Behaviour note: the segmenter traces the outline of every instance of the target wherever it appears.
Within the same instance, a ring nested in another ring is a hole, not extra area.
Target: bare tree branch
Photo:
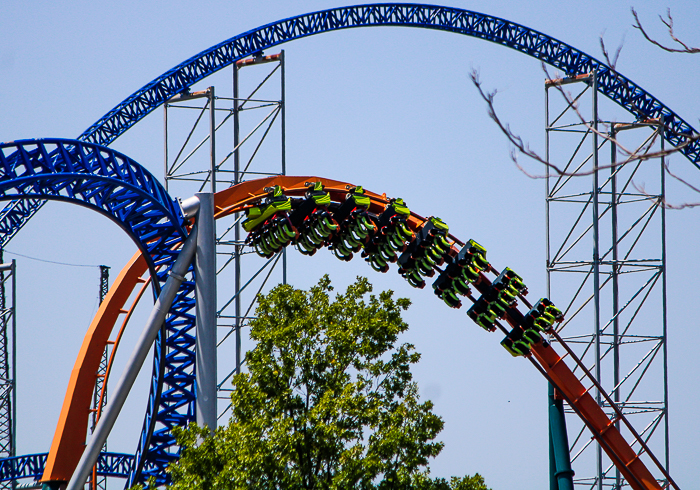
[[[487,105],[487,113],[514,147],[511,153],[511,158],[518,169],[530,178],[539,179],[547,178],[547,175],[534,175],[526,171],[520,164],[517,158],[517,152],[541,163],[560,176],[583,176],[590,175],[598,170],[614,168],[638,160],[645,160],[662,157],[677,152],[694,140],[699,139],[700,135],[694,135],[688,138],[679,146],[665,150],[653,152],[648,151],[654,141],[651,141],[643,151],[632,151],[626,148],[616,139],[609,134],[596,129],[588,123],[579,111],[575,100],[559,85],[554,85],[562,94],[569,105],[576,112],[577,116],[587,129],[613,144],[625,155],[625,159],[610,165],[601,166],[587,171],[566,172],[551,162],[542,157],[530,148],[529,144],[524,142],[521,136],[514,133],[508,124],[502,122],[495,109],[494,102],[497,91],[488,92],[483,89],[477,70],[472,70],[470,78],[480,95]],[[550,75],[543,64],[543,69],[548,76]]]
[[[658,151],[651,151],[658,135],[657,133],[639,148],[633,151],[627,148],[611,135],[612,131],[601,131],[592,125],[579,111],[577,102],[578,98],[573,98],[563,87],[562,83],[551,83],[561,94],[587,131],[595,134],[615,146],[620,154],[625,156],[624,160],[608,165],[595,167],[586,171],[567,172],[539,155],[517,134],[512,131],[509,124],[502,121],[495,110],[494,102],[497,90],[490,92],[484,90],[478,72],[473,69],[470,74],[470,78],[482,98],[486,102],[488,115],[496,124],[513,146],[511,150],[511,159],[519,170],[531,179],[546,179],[549,175],[534,175],[525,170],[518,161],[518,153],[522,154],[542,164],[559,176],[586,176],[603,169],[612,169],[623,166],[631,162],[664,157],[679,152],[691,143],[700,139],[700,134],[695,133],[691,135],[676,133],[681,139],[682,143],[675,147]],[[666,51],[677,53],[700,53],[700,48],[690,47],[675,36],[670,8],[667,11],[667,18],[659,17],[668,30],[668,34],[673,41],[683,49],[667,47],[650,37],[643,27],[636,11],[631,8],[635,21],[634,27],[639,30],[648,41]],[[622,42],[611,56],[601,35],[600,44],[603,55],[613,74],[617,74],[616,67],[624,42]],[[679,209],[699,207],[700,203],[686,203],[678,205],[669,204],[657,196],[647,194],[643,187],[631,182],[636,190],[651,199],[658,200],[663,207],[670,209]],[[664,162],[664,169],[669,176],[696,192],[700,194],[700,188],[696,187],[670,171],[668,162]],[[546,65],[542,63],[543,70],[551,82],[557,82],[549,75]],[[660,124],[660,120],[639,121],[651,125]],[[665,126],[664,130],[669,131],[669,127]]]
[[[517,168],[528,177],[534,179],[545,179],[549,176],[532,174],[525,170],[518,160],[518,152],[544,165],[559,176],[586,176],[603,169],[612,169],[623,166],[631,162],[647,160],[663,157],[678,152],[693,141],[700,139],[700,135],[685,136],[684,142],[676,147],[658,151],[650,151],[658,136],[658,132],[645,144],[633,151],[628,149],[609,133],[600,131],[592,126],[579,111],[576,99],[569,93],[564,90],[562,84],[553,84],[560,93],[586,129],[614,145],[620,154],[625,156],[624,160],[609,165],[599,166],[586,171],[567,172],[539,155],[518,135],[513,132],[509,124],[502,122],[495,109],[494,102],[497,91],[488,92],[484,90],[478,73],[474,68],[470,74],[470,78],[482,98],[486,102],[488,115],[496,124],[513,146],[510,155],[512,160]],[[647,196],[652,200],[658,200],[664,208],[677,210],[681,209],[699,207],[700,203],[685,203],[678,205],[671,204],[647,193],[642,186],[638,186],[635,182],[631,182],[632,186],[640,193]],[[670,171],[667,161],[664,165],[667,174],[694,191],[700,194],[700,189],[694,186]],[[552,80],[543,62],[542,67],[549,80]],[[619,47],[613,60],[616,61],[620,51]],[[601,38],[601,44],[604,50],[604,44]],[[610,61],[606,51],[606,58]],[[659,121],[650,121],[651,124]]]
[[[483,90],[478,71],[473,68],[470,74],[470,78],[482,98],[487,104],[488,115],[496,124],[515,148],[521,153],[551,168],[559,174],[564,173],[559,168],[547,161],[530,148],[528,144],[524,143],[521,137],[513,133],[508,124],[504,124],[497,115],[493,104],[497,91],[487,92]],[[513,150],[511,156],[518,168],[531,178],[542,178],[544,177],[529,175],[518,163],[517,156]]]
[[[667,10],[667,18],[665,19],[659,15],[661,22],[665,25],[668,30],[669,37],[683,48],[675,48],[666,46],[652,38],[643,27],[640,21],[637,13],[634,8],[630,8],[635,21],[633,27],[639,30],[646,39],[647,41],[668,52],[677,53],[684,53],[693,54],[700,53],[700,48],[695,47],[691,47],[676,37],[673,28],[673,18],[669,7]]]
[[[606,48],[602,34],[599,39],[602,53],[605,58],[608,65],[613,70],[611,71],[616,72],[616,66],[622,49],[624,44],[624,35],[622,40],[618,46],[613,57],[611,58]]]
[[[633,180],[631,183],[634,189],[641,194],[645,196],[650,200],[658,201],[663,207],[667,209],[678,210],[689,208],[700,207],[700,202],[684,203],[678,205],[669,203],[664,199],[660,199],[660,196],[652,195],[646,192],[643,185],[637,185]]]

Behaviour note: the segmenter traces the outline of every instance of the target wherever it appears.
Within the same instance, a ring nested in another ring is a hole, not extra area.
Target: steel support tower
[[[98,420],[98,413],[103,410],[107,402],[106,378],[109,360],[113,345],[113,341],[108,341],[102,356],[97,374],[94,392],[93,391],[92,413],[90,429],[91,435],[94,431]],[[99,304],[103,303],[109,288],[109,267],[101,264],[100,269],[99,296]],[[95,468],[92,474],[89,483],[91,490],[105,490],[107,485],[106,482],[106,477],[98,476]],[[105,443],[102,451],[106,452],[107,448],[107,444]],[[100,407],[100,398],[102,401]],[[104,390],[104,396],[102,395]]]
[[[664,120],[651,119],[622,123],[601,120],[600,115],[596,71],[577,77],[545,81],[546,159],[562,171],[548,167],[546,177],[547,292],[550,298],[564,309],[566,320],[560,328],[561,337],[576,349],[577,354],[628,419],[638,428],[642,437],[668,469],[669,464],[665,224],[665,177],[664,158],[649,155],[664,148]],[[576,488],[598,489],[626,487],[626,483],[598,445],[591,439],[584,426],[576,425],[573,417],[569,417],[569,441]],[[598,404],[616,421],[611,406],[591,387]]]
[[[174,97],[164,104],[165,156],[164,160],[165,186],[171,193],[186,197],[204,189],[208,184],[214,192],[252,178],[286,174],[285,135],[285,73],[284,50],[277,54],[266,56],[261,54],[232,63],[232,98],[215,95],[215,86],[196,92],[185,92]],[[242,330],[251,318],[256,296],[264,287],[281,261],[281,282],[286,283],[286,249],[260,266],[257,256],[252,252],[244,250],[245,233],[240,226],[244,216],[235,215],[217,223],[222,231],[217,234],[217,272],[220,284],[233,284],[233,288],[227,292],[222,288],[217,311],[217,320],[221,333],[218,344],[235,341],[235,364],[223,365],[230,356],[220,356],[219,399],[229,401],[231,376],[239,372],[244,362],[242,351]],[[196,112],[195,120],[184,123],[180,113],[184,109]],[[241,70],[252,73],[244,81],[257,80],[253,83],[242,83]],[[279,147],[269,141],[279,134]],[[203,156],[205,147],[209,149],[208,159]],[[224,157],[217,160],[217,148]],[[219,413],[219,419],[226,413],[227,408]],[[251,260],[244,260],[245,255],[252,254]]]
[[[3,251],[0,247],[0,458],[14,457],[16,453],[16,387],[15,383],[16,375],[16,261],[7,264],[3,263]],[[0,488],[5,489],[12,489],[16,488],[17,481],[2,481]],[[8,301],[8,288],[10,292]]]

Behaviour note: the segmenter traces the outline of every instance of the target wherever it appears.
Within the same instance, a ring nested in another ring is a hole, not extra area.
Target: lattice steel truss
[[[232,66],[232,97],[217,96],[213,86],[203,91],[181,94],[164,103],[165,149],[165,184],[171,191],[175,188],[184,196],[209,188],[213,190],[237,184],[247,179],[286,174],[285,139],[285,76],[284,50],[277,54],[265,56],[260,52],[257,56],[237,61]],[[220,358],[221,374],[217,383],[219,398],[226,406],[219,414],[219,418],[223,417],[228,409],[230,378],[239,371],[243,363],[241,331],[251,318],[256,296],[265,286],[281,261],[281,281],[286,283],[286,249],[260,266],[256,255],[249,262],[242,258],[254,252],[244,249],[245,234],[240,225],[243,216],[236,215],[218,221],[221,232],[217,234],[217,274],[220,278],[232,275],[232,281],[225,280],[220,282],[233,283],[233,293],[220,298],[217,310],[217,323],[223,333],[217,345],[235,341],[235,364],[225,364],[230,355]],[[252,67],[258,67],[250,77],[258,82],[243,85],[239,79],[242,68],[250,71]],[[183,126],[179,114],[183,108],[196,114],[194,121]],[[279,151],[266,151],[275,144],[269,141],[279,135]],[[219,160],[216,155],[228,146]],[[256,162],[262,158],[267,162],[263,165]],[[280,159],[276,170],[277,163],[266,163]]]
[[[90,432],[93,433],[97,424],[98,418],[98,412],[102,411],[106,405],[107,401],[106,379],[109,360],[113,345],[113,341],[108,341],[102,356],[97,374],[95,386],[93,394],[92,411],[92,415],[90,425]],[[102,304],[109,289],[109,267],[104,265],[100,265],[99,304]],[[106,477],[98,474],[96,465],[90,478],[89,483],[90,490],[105,490],[107,486],[107,482]],[[101,451],[106,452],[107,448],[106,441]]]
[[[668,398],[666,337],[667,325],[666,311],[664,173],[664,157],[650,158],[643,156],[664,148],[664,119],[650,119],[624,123],[604,122],[599,116],[598,105],[597,72],[575,78],[550,80],[545,83],[546,103],[546,159],[557,164],[564,174],[547,169],[546,198],[548,295],[559,305],[565,307],[566,320],[561,327],[561,335],[577,353],[628,419],[640,429],[640,434],[669,469],[667,408]],[[598,444],[592,441],[584,426],[570,425],[569,430],[572,463],[576,474],[574,480],[576,488],[620,488],[627,485]],[[612,408],[593,387],[598,404],[615,420]]]
[[[16,398],[15,379],[16,311],[16,264],[14,260],[8,264],[3,264],[3,251],[0,247],[0,458],[10,458],[16,456]],[[0,489],[16,489],[16,481],[0,481]]]

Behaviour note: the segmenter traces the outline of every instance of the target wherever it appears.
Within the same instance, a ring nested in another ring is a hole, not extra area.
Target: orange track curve
[[[74,366],[47,461],[45,471],[41,481],[69,481],[84,449],[90,411],[90,401],[100,360],[112,330],[120,314],[125,313],[124,305],[147,270],[147,264],[138,251],[117,277],[97,313],[87,333]],[[634,490],[650,490],[662,488],[645,465],[609,418],[551,346],[540,343],[532,347],[532,354],[540,370],[554,385],[584,421],[611,459]],[[276,185],[282,186],[287,194],[294,196],[305,193],[307,182],[322,181],[334,201],[342,201],[350,184],[325,178],[277,176],[242,183],[217,193],[215,197],[215,219],[240,211],[267,194],[264,189]],[[371,202],[370,211],[381,212],[388,199],[383,195],[365,191]],[[414,229],[421,225],[426,219],[413,213],[408,222]]]

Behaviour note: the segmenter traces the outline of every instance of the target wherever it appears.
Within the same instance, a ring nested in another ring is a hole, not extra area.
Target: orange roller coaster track
[[[555,388],[557,392],[581,418],[632,488],[636,490],[651,490],[677,486],[619,410],[559,336],[551,329],[546,332],[554,336],[567,352],[562,358],[548,341],[539,337],[525,355]],[[147,272],[147,265],[140,252],[131,259],[118,276],[97,313],[87,333],[72,372],[42,481],[69,481],[84,449],[89,417],[91,396],[101,356],[112,332],[121,315],[125,315],[117,342],[136,303],[145,289],[144,284],[131,306],[125,310],[125,305],[139,285],[144,283],[143,275]],[[315,177],[276,176],[242,183],[217,193],[215,197],[215,219],[252,208],[270,195],[270,189],[278,185],[287,197],[304,196],[309,189],[309,183],[320,182],[332,201],[342,203],[354,186],[344,182]],[[385,196],[364,190],[364,196],[369,198],[368,212],[380,215],[392,201]],[[593,388],[600,390],[617,415],[611,420],[588,392]],[[472,284],[482,294],[494,284],[486,277],[485,272],[500,273],[489,265]],[[415,234],[430,221],[411,212],[405,219],[406,224]],[[591,386],[587,389],[564,361],[565,356],[582,368]],[[639,453],[635,452],[617,427],[619,421],[627,427],[641,448]],[[499,317],[514,329],[518,328],[522,313],[508,311]],[[667,482],[663,488],[641,458],[645,453]],[[463,243],[450,235],[452,242],[450,253],[455,256]],[[508,335],[509,329],[496,319],[493,323]],[[519,294],[518,299],[529,308],[528,301]],[[470,293],[466,295],[473,301],[477,301]],[[110,358],[109,374],[114,356]]]

